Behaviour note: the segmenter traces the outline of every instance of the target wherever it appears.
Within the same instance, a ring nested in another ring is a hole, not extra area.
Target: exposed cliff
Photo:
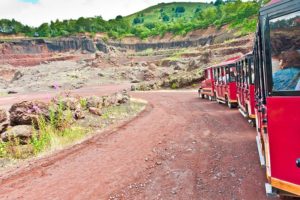
[[[198,40],[190,40],[174,41],[166,42],[146,43],[137,43],[133,44],[117,42],[112,42],[108,43],[108,45],[118,47],[136,51],[142,51],[148,49],[157,49],[155,50],[162,49],[182,48],[193,47],[202,46],[206,45],[210,45],[212,42],[213,37],[211,36],[209,36],[209,37],[197,39]]]
[[[46,40],[45,42],[47,47],[50,51],[54,51],[64,52],[72,50],[76,50],[86,51],[92,53],[96,52],[96,48],[94,43],[93,40],[86,38],[75,37],[71,37],[69,38],[65,38]]]

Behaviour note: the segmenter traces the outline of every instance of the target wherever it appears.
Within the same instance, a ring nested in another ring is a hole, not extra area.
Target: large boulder
[[[29,125],[36,124],[39,116],[44,116],[47,120],[49,117],[49,107],[46,103],[38,101],[24,101],[20,103],[13,104],[9,111],[10,115],[10,123],[12,126],[19,125]]]
[[[7,113],[5,110],[1,109],[0,110],[0,134],[4,132],[7,128],[9,124]]]
[[[18,142],[23,145],[28,144],[31,138],[32,138],[33,132],[34,130],[32,126],[28,125],[18,125],[20,126],[15,126],[9,129],[1,135],[1,137],[2,141],[6,142],[11,141]]]

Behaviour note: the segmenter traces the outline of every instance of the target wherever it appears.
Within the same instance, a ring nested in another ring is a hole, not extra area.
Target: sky
[[[53,21],[57,19],[76,19],[80,17],[86,17],[101,16],[106,20],[115,18],[118,14],[119,15],[125,16],[141,10],[153,5],[164,2],[167,3],[177,1],[175,0],[0,0],[0,19],[14,19],[28,25],[33,26],[38,26],[43,23]],[[184,1],[189,2],[209,2],[212,0],[180,0],[180,2]]]

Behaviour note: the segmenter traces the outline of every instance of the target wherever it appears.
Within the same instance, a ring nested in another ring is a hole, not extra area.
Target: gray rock
[[[74,112],[74,119],[79,120],[80,119],[84,119],[85,118],[85,114],[84,113],[81,109],[82,108],[77,108]]]
[[[90,107],[89,110],[90,113],[96,115],[101,116],[102,114],[101,109],[94,107]]]
[[[88,108],[93,107],[100,108],[102,107],[103,99],[101,97],[93,96],[88,98],[87,99],[87,106]]]
[[[6,142],[11,141],[18,141],[19,143],[23,145],[28,144],[31,138],[32,138],[33,132],[33,127],[29,125],[18,125],[20,126],[15,126],[11,128],[2,134],[1,137],[2,141]]]
[[[8,116],[6,111],[2,109],[0,109],[0,134],[4,132],[5,130],[6,132],[6,130],[9,125]]]

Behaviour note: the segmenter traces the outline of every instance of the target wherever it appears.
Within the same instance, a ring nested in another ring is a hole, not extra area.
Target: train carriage
[[[300,196],[300,94],[300,5],[299,0],[273,0],[271,3],[261,9],[259,15],[259,21],[254,50],[255,79],[256,111],[258,136],[257,137],[258,147],[262,164],[266,167],[267,178],[269,183],[266,185],[267,193],[273,194],[274,192],[286,195],[293,195]]]
[[[237,106],[237,100],[236,73],[236,63],[239,58],[240,57],[236,57],[229,59],[226,61],[212,67],[213,68],[214,82],[214,87],[215,97],[217,101],[217,102],[227,104],[229,108],[233,108]]]
[[[200,84],[200,86],[198,92],[200,98],[204,98],[206,97],[210,100],[214,100],[215,97],[214,92],[214,79],[212,67],[207,67],[209,68],[204,69],[204,79]]]
[[[254,70],[253,56],[252,53],[248,53],[240,58],[236,63],[236,70],[237,98],[239,110],[244,117],[248,118],[250,123],[254,126],[256,117],[255,116],[255,106],[254,81],[255,77]]]

